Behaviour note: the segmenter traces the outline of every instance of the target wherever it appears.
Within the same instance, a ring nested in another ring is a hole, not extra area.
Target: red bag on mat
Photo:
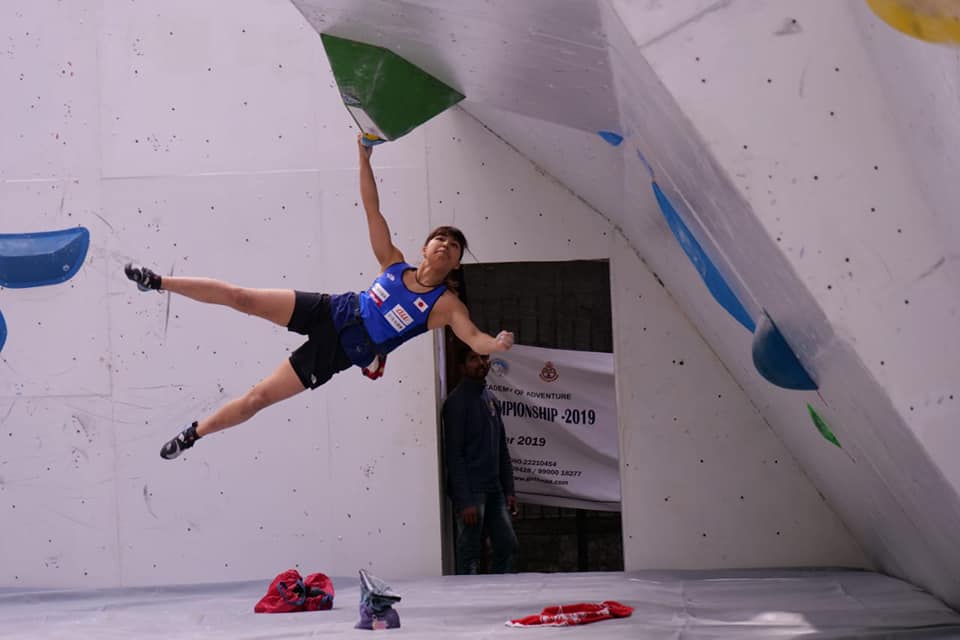
[[[506,622],[507,626],[562,626],[586,624],[603,620],[615,618],[629,617],[633,613],[633,608],[615,601],[606,601],[599,603],[579,603],[575,604],[551,606],[544,608],[540,614],[535,614]]]
[[[310,574],[304,579],[296,569],[289,569],[277,575],[271,583],[266,593],[255,606],[255,613],[280,613],[306,611],[327,610],[333,608],[334,588],[331,578],[322,573]]]

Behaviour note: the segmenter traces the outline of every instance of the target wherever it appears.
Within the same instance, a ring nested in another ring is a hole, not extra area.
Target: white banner
[[[516,494],[519,502],[600,510],[620,510],[620,492],[618,452],[618,441],[613,354],[540,348],[516,345],[511,350],[493,355],[487,385],[501,412],[513,464]]]

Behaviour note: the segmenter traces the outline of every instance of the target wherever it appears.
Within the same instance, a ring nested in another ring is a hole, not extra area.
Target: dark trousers
[[[474,498],[478,513],[477,523],[473,526],[466,526],[461,515],[457,514],[457,532],[456,549],[457,555],[456,574],[477,574],[481,555],[482,537],[485,525],[490,536],[492,551],[490,566],[491,573],[506,573],[513,570],[513,564],[519,545],[507,508],[506,500],[501,490],[495,492],[476,494]]]

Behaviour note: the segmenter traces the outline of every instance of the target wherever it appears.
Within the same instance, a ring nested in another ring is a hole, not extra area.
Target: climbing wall
[[[387,13],[345,14],[338,2],[297,2],[316,29],[363,35],[362,21],[378,25],[377,37],[442,77],[455,78],[468,97],[463,108],[610,220],[663,283],[762,415],[881,569],[911,579],[955,603],[960,595],[950,564],[958,515],[955,429],[957,393],[956,290],[956,152],[956,48],[933,45],[889,27],[864,3],[577,3],[576,7],[525,3],[522,16],[504,5],[505,19],[471,23],[468,8],[423,1]],[[442,57],[425,52],[426,39],[411,35],[410,24],[448,28],[434,43]],[[488,71],[505,51],[514,64]],[[538,10],[545,21],[523,21]],[[649,513],[637,509],[634,524]],[[689,386],[692,398],[705,395]]]
[[[0,376],[0,502],[7,533],[0,542],[3,584],[89,586],[261,578],[288,566],[343,575],[364,566],[387,576],[429,575],[440,571],[440,503],[434,350],[428,337],[403,348],[376,384],[350,371],[167,464],[157,447],[184,423],[248,388],[299,344],[295,337],[253,318],[131,288],[119,270],[127,259],[145,259],[164,273],[209,275],[252,286],[339,290],[363,288],[375,274],[357,199],[355,124],[333,75],[319,33],[384,46],[467,98],[374,152],[383,205],[398,244],[413,261],[428,228],[449,222],[464,227],[479,261],[610,259],[627,566],[631,569],[806,565],[877,566],[957,604],[958,467],[952,462],[956,408],[956,224],[943,205],[955,201],[954,127],[946,122],[957,57],[885,26],[864,4],[783,3],[485,2],[424,0],[358,4],[349,0],[263,0],[224,14],[184,0],[148,10],[135,3],[91,2],[5,4],[0,28],[9,45],[1,81],[4,88],[0,196],[5,234],[83,227],[91,232],[87,262],[68,283],[2,291],[8,334]],[[786,389],[773,383],[799,372],[818,389]],[[910,78],[921,101],[888,77],[895,67]]]
[[[668,8],[612,2],[605,24],[621,114],[617,136],[590,145],[586,135],[512,113],[507,104],[467,106],[501,136],[619,224],[763,415],[881,568],[906,577],[955,601],[954,573],[942,568],[953,557],[951,536],[957,515],[955,445],[957,358],[958,346],[949,328],[956,318],[956,223],[950,203],[956,199],[956,182],[945,175],[956,168],[954,121],[942,117],[955,94],[957,52],[911,40],[886,27],[863,6],[688,5],[674,13]],[[756,339],[710,288],[708,259],[752,318],[772,318],[819,392],[787,391],[760,376],[753,355]],[[641,203],[655,202],[662,219],[651,221]],[[602,144],[619,157],[606,167]],[[678,235],[675,218],[680,217],[688,233]],[[703,254],[691,257],[691,237]],[[651,189],[651,170],[660,190]]]

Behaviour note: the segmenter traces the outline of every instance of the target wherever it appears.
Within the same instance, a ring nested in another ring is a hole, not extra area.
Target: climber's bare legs
[[[263,318],[281,326],[286,327],[291,319],[295,303],[295,292],[290,289],[259,289],[242,287],[219,280],[208,278],[162,276],[161,290],[169,291],[201,302],[226,306],[241,312]]]

